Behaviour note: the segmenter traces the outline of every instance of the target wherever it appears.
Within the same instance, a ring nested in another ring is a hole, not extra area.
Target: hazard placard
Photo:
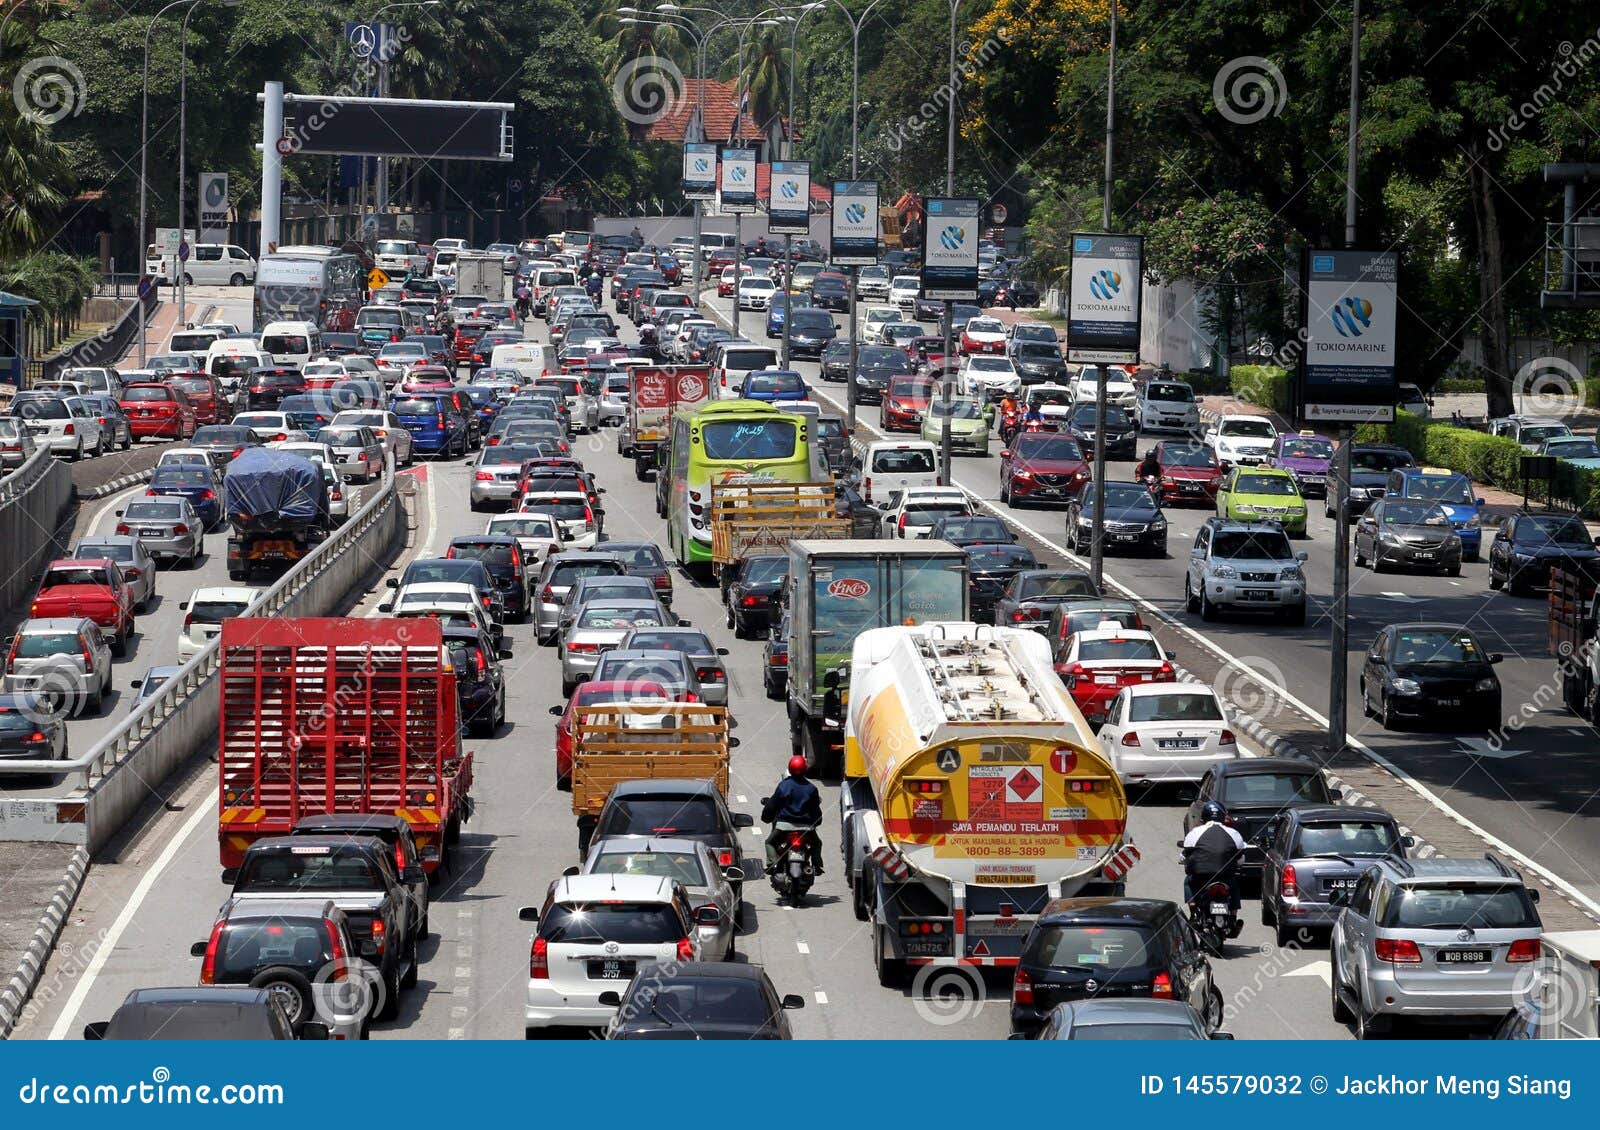
[[[389,284],[391,280],[389,275],[380,269],[374,268],[369,273],[368,278],[369,290],[375,291],[381,289]]]
[[[981,821],[1037,821],[1043,818],[1043,783],[1037,769],[1032,766],[973,766],[969,771],[969,819]]]

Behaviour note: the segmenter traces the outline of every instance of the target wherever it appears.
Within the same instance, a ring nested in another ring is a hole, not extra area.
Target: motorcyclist
[[[1137,468],[1135,477],[1141,481],[1152,478],[1159,481],[1161,473],[1160,465],[1156,457],[1155,449],[1151,448],[1146,453]]]
[[[804,756],[796,755],[789,760],[788,773],[764,804],[761,815],[762,822],[773,825],[766,839],[767,873],[772,873],[777,867],[780,845],[786,832],[803,829],[808,831],[808,852],[813,870],[820,876],[823,872],[820,837],[815,833],[822,820],[820,791],[806,778],[807,766]]]
[[[1041,406],[1038,402],[1030,402],[1027,407],[1021,420],[1023,428],[1035,428],[1042,427],[1045,421]]]
[[[1207,801],[1201,808],[1202,822],[1189,832],[1182,842],[1185,872],[1184,895],[1186,904],[1193,901],[1195,891],[1215,882],[1224,882],[1229,888],[1231,909],[1237,914],[1240,904],[1238,862],[1247,845],[1236,829],[1222,822],[1226,811],[1217,801]]]
[[[595,272],[588,278],[584,284],[587,292],[592,299],[598,302],[601,296],[604,285],[603,278],[599,272]]]

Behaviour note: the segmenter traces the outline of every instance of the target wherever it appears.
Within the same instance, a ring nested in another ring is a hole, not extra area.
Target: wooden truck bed
[[[836,515],[834,485],[831,481],[814,483],[734,484],[711,487],[712,555],[715,564],[724,565],[761,551],[782,553],[791,539],[837,539],[850,537],[851,522]]]
[[[582,710],[575,719],[572,782],[573,812],[580,816],[596,816],[613,787],[624,781],[673,778],[710,779],[726,795],[729,769],[728,709],[703,704],[673,703],[663,707],[628,704],[601,705]],[[665,710],[670,720],[670,729],[660,721]]]

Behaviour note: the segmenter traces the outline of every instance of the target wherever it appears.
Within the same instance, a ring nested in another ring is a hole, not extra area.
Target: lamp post
[[[378,157],[374,207],[377,212],[387,212],[389,190],[389,170],[387,157]],[[429,8],[439,6],[443,0],[398,0],[380,7],[366,23],[377,28],[381,28],[380,18],[388,11],[405,8]],[[380,36],[377,45],[378,80],[377,97],[386,99],[389,95],[388,71],[391,56]]]
[[[790,71],[788,82],[787,113],[783,131],[784,141],[784,160],[793,158],[792,134],[794,130],[795,114],[798,30],[806,14],[824,7],[822,0],[813,0],[799,8],[791,20]],[[793,308],[792,276],[793,272],[793,236],[785,233],[784,244],[785,314],[782,337],[782,362],[785,370],[791,365],[791,331]],[[810,205],[809,198],[805,204],[809,221]]]
[[[940,463],[943,483],[952,483],[952,440],[951,425],[953,401],[955,392],[951,363],[953,359],[953,300],[945,300],[944,325],[942,398],[945,406],[940,435]],[[949,17],[947,93],[947,153],[945,194],[950,197],[954,193],[956,117],[955,105],[957,85],[956,70],[957,18],[961,0],[948,0]]]
[[[1096,366],[1096,417],[1093,478],[1094,502],[1091,542],[1091,577],[1098,590],[1102,582],[1104,559],[1104,525],[1106,458],[1105,436],[1109,366],[1103,363]],[[1115,79],[1117,36],[1117,0],[1112,0],[1110,12],[1109,55],[1107,79],[1105,149],[1102,218],[1102,230],[1109,232],[1111,224],[1115,122]]]

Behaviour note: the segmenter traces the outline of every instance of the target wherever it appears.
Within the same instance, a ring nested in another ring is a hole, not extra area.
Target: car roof
[[[255,840],[246,850],[248,854],[254,852],[292,852],[315,848],[334,849],[353,845],[384,852],[388,851],[386,846],[379,838],[344,835],[310,835],[298,836],[278,835]]]
[[[612,798],[640,795],[696,796],[721,796],[714,782],[700,779],[653,778],[623,781],[616,784],[610,794]]]
[[[24,620],[18,628],[18,634],[24,634],[33,632],[48,633],[73,632],[82,630],[86,626],[94,622],[88,617],[43,617]]]
[[[1217,697],[1213,688],[1207,684],[1193,680],[1180,682],[1137,684],[1124,688],[1133,697],[1157,697],[1176,694],[1204,694]],[[1129,632],[1125,631],[1118,634],[1126,636]]]
[[[270,1001],[270,989],[239,986],[186,986],[182,987],[155,987],[134,989],[127,994],[121,1005],[199,1003],[265,1004]]]
[[[1140,629],[1119,627],[1115,629],[1094,629],[1075,633],[1073,638],[1080,642],[1093,642],[1103,640],[1138,639],[1148,639],[1154,641],[1155,637],[1151,631]]]
[[[358,830],[372,828],[393,829],[408,826],[406,821],[397,815],[380,813],[329,813],[304,817],[299,820],[296,827]]]
[[[657,983],[667,980],[678,980],[690,978],[722,980],[743,980],[760,981],[764,979],[764,967],[758,964],[751,964],[731,962],[686,962],[673,964],[670,972],[658,972],[651,975]]]
[[[634,901],[666,900],[672,897],[675,884],[671,878],[654,876],[614,874],[605,874],[564,876],[556,882],[553,894],[557,901],[593,901],[611,899]]]
[[[1395,817],[1386,810],[1375,806],[1360,806],[1327,805],[1291,808],[1287,810],[1287,815],[1296,822],[1301,824],[1354,819],[1369,820],[1381,820],[1392,824],[1397,822]]]
[[[1156,924],[1179,913],[1178,904],[1167,900],[1105,897],[1080,897],[1053,900],[1044,907],[1039,916],[1039,923],[1044,925],[1049,918],[1077,922],[1106,924],[1125,923]]]
[[[1219,762],[1214,767],[1219,776],[1243,776],[1274,773],[1290,773],[1300,775],[1320,775],[1321,771],[1319,767],[1307,761],[1291,758],[1263,758],[1248,758]]]
[[[334,902],[330,899],[319,902],[296,899],[231,899],[224,903],[220,917],[230,922],[263,918],[284,919],[322,918],[331,916],[329,912],[336,909]]]
[[[590,855],[631,853],[641,851],[682,852],[697,854],[707,848],[702,842],[680,837],[637,835],[620,835],[600,838],[594,841]]]

